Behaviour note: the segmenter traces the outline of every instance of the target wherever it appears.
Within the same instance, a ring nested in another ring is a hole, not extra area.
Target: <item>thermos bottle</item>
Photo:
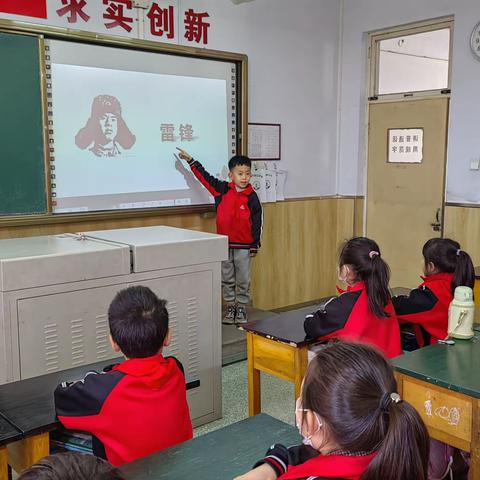
[[[474,336],[473,327],[475,312],[475,307],[473,299],[473,292],[471,288],[466,286],[457,286],[454,293],[454,298],[450,304],[448,316],[448,336],[453,338],[462,339],[469,339]]]

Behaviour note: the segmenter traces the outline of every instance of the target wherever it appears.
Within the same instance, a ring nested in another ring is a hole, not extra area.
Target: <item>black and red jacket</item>
[[[401,296],[393,297],[392,301],[398,318],[401,323],[410,323],[415,325],[414,329],[418,345],[421,347],[427,344],[434,344],[438,340],[447,338],[448,322],[448,311],[450,303],[453,299],[452,289],[453,273],[440,273],[422,277],[423,283],[417,288],[412,290],[408,296]]]
[[[174,357],[166,358],[159,354],[151,357],[131,359],[114,366],[110,371],[102,373],[90,373],[82,380],[69,385],[60,384],[55,391],[55,405],[58,418],[66,428],[85,431],[91,433],[93,437],[94,454],[107,459],[113,465],[118,466],[188,440],[192,438],[192,427],[186,397],[186,388],[185,379],[179,363]]]
[[[307,315],[304,324],[304,328],[308,337],[323,340],[338,338],[349,341],[356,341],[375,346],[383,352],[389,359],[401,354],[400,330],[393,306],[390,301],[385,308],[385,312],[390,316],[383,318],[378,317],[369,309],[367,293],[363,282],[359,282],[352,286],[348,286],[347,292],[339,290],[341,294],[328,302],[313,314]]]
[[[193,160],[190,164],[190,168],[199,181],[201,182],[214,197],[217,214],[216,218],[217,232],[219,234],[228,236],[229,240],[229,247],[239,249],[248,249],[254,251],[259,250],[262,230],[262,208],[258,197],[250,183],[244,190],[238,191],[233,183],[220,180],[208,173],[198,161]]]
[[[271,466],[274,470],[277,476],[277,480],[326,480],[330,479],[359,480],[367,469],[370,463],[375,457],[376,453],[362,454],[352,454],[345,452],[340,452],[327,455],[322,455],[315,449],[309,446],[301,445],[288,448],[279,444],[274,444],[267,452],[265,458],[256,463],[254,468],[266,463]]]

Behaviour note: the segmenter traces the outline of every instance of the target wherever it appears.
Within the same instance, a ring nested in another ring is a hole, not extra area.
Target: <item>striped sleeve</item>
[[[255,468],[264,464],[268,464],[275,472],[278,478],[279,477],[287,472],[289,466],[294,466],[303,463],[319,454],[319,452],[311,447],[303,445],[297,445],[288,448],[280,444],[273,444],[266,453],[265,457],[254,465]]]
[[[216,197],[226,193],[229,189],[228,182],[219,179],[210,174],[198,161],[193,160],[193,161],[189,163],[191,170],[195,176],[202,184],[212,195]]]

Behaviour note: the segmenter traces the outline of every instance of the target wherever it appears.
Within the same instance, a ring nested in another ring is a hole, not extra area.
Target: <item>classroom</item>
[[[480,152],[475,111],[480,104],[480,7],[472,0],[0,0],[0,461],[0,480],[147,479],[283,480],[292,479],[395,480],[480,480],[480,293]]]

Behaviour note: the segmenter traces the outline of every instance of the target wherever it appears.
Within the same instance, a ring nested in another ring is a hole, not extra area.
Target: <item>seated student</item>
[[[338,342],[329,344],[317,354],[309,365],[302,387],[301,396],[297,401],[296,416],[297,426],[303,438],[303,445],[288,448],[280,444],[273,445],[267,452],[265,458],[256,463],[253,470],[236,480],[348,479],[353,480],[426,480],[429,444],[428,432],[420,416],[411,405],[401,400],[391,366],[386,358],[370,346],[359,344]]]
[[[346,242],[341,251],[339,261],[339,279],[347,284],[347,292],[341,291],[341,295],[332,299],[311,315],[307,315],[304,324],[305,331],[309,337],[324,340],[335,338],[357,341],[378,347],[387,357],[392,358],[402,353],[400,341],[400,331],[391,300],[388,286],[390,273],[388,265],[381,257],[379,247],[374,241],[364,237],[357,237]]]
[[[119,471],[106,461],[98,457],[91,455],[84,455],[77,453],[72,453],[68,452],[47,456],[21,474],[18,480],[125,480]]]
[[[165,301],[159,299],[148,287],[134,286],[118,292],[109,307],[108,314],[111,340],[114,350],[124,354],[126,361],[114,366],[109,372],[88,374],[83,380],[70,384],[60,384],[55,391],[55,403],[57,415],[61,423],[67,428],[86,431],[92,434],[94,453],[108,460],[114,465],[120,465],[169,447],[192,438],[192,427],[186,397],[186,385],[181,365],[174,357],[162,357],[162,348],[169,345],[171,336],[168,324],[168,314]]]
[[[424,271],[423,283],[417,288],[411,291],[409,295],[393,297],[392,301],[398,318],[401,323],[409,323],[414,324],[415,335],[419,347],[435,343],[439,340],[447,338],[448,320],[448,311],[449,305],[453,298],[454,291],[457,286],[468,286],[473,288],[475,280],[474,266],[470,257],[465,251],[461,250],[460,244],[454,240],[442,238],[434,238],[427,241],[423,247]]]

